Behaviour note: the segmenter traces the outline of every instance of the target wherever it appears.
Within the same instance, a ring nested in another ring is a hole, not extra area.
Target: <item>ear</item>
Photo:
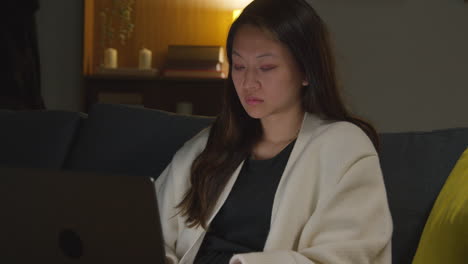
[[[309,85],[309,81],[305,80],[302,81],[302,86],[308,86]]]

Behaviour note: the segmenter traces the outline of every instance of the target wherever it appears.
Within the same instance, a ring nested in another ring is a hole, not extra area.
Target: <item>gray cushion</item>
[[[80,120],[84,117],[82,113],[63,111],[12,111],[0,110],[0,120],[1,124],[0,135],[0,166],[5,167],[40,168],[44,168],[57,169],[62,168],[65,158],[73,142],[76,132],[80,125]]]
[[[468,145],[468,128],[449,129],[430,132],[390,133],[381,135],[381,163],[394,223],[393,248],[393,263],[404,264],[411,263],[426,221],[438,194],[459,157]]]
[[[84,170],[100,172],[157,177],[169,163],[176,151],[188,140],[205,127],[209,126],[214,119],[207,117],[184,116],[162,111],[121,105],[103,104],[96,104],[91,110],[79,137],[75,148],[66,165],[67,169],[78,170]]]

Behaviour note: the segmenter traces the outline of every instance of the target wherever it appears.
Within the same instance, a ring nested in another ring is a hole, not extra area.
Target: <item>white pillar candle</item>
[[[104,53],[104,67],[107,68],[117,68],[117,50],[113,48],[107,48]]]
[[[140,50],[139,55],[139,69],[151,69],[152,59],[152,52],[149,50],[145,48],[144,48]]]

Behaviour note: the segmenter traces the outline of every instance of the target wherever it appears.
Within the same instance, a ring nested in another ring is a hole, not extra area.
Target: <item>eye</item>
[[[234,70],[239,71],[245,68],[243,65],[235,64],[234,63],[233,68]]]
[[[264,72],[272,70],[276,68],[276,66],[272,65],[266,65],[268,66],[264,66],[260,67],[260,70]]]

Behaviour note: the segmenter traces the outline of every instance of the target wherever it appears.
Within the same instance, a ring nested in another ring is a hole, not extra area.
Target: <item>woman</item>
[[[386,194],[375,146],[378,142],[376,133],[371,125],[350,115],[339,97],[333,58],[326,29],[322,21],[308,3],[303,0],[256,0],[247,6],[230,28],[227,43],[227,51],[230,69],[222,110],[212,126],[190,140],[176,153],[172,161],[156,182],[168,263],[334,263],[390,263],[392,223],[387,203]]]

